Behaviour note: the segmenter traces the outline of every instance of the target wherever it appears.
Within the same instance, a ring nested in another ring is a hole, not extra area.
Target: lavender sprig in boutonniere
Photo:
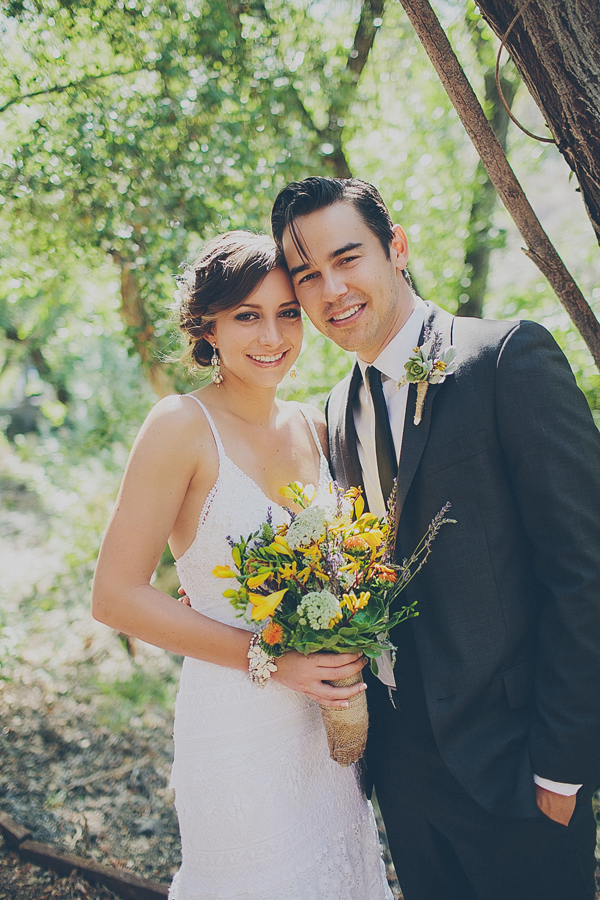
[[[414,349],[414,353],[405,364],[406,374],[397,383],[397,390],[411,382],[417,383],[417,398],[414,419],[414,424],[418,425],[421,421],[424,404],[429,384],[435,384],[442,383],[447,377],[455,372],[455,366],[452,365],[456,356],[456,350],[452,345],[445,350],[441,349],[442,338],[440,333],[436,331],[432,333],[427,328],[423,345]]]

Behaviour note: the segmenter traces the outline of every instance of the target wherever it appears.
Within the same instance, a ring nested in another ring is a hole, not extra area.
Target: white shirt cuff
[[[534,782],[541,787],[551,792],[565,796],[571,796],[575,795],[582,785],[555,782],[536,775],[534,773]]]

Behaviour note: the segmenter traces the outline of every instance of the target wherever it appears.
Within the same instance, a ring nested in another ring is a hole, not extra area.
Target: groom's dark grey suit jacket
[[[443,526],[426,566],[401,596],[403,603],[418,599],[419,617],[398,627],[413,627],[429,718],[440,754],[453,775],[481,805],[496,812],[525,816],[535,814],[533,772],[552,781],[591,784],[600,783],[600,436],[565,358],[548,331],[536,324],[455,318],[430,303],[425,323],[442,333],[443,347],[456,346],[458,368],[443,384],[429,386],[422,423],[414,426],[415,386],[410,386],[398,477],[398,558],[409,555],[440,508],[449,500],[456,524]],[[331,460],[334,476],[343,487],[362,484],[352,409],[361,374],[358,367],[331,392],[327,409]]]

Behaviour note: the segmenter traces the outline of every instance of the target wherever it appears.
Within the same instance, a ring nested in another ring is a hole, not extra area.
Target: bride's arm
[[[218,460],[216,448],[206,420],[187,402],[178,397],[169,397],[159,402],[144,423],[132,450],[118,498],[102,544],[92,590],[92,611],[95,618],[122,632],[181,655],[189,656],[247,672],[250,634],[246,631],[214,621],[153,587],[150,580],[170,535],[183,524],[187,515],[197,515],[218,474]],[[277,680],[328,705],[342,705],[359,688],[332,688],[321,681],[344,677],[360,670],[364,662],[353,655],[305,657],[293,652],[278,660]],[[188,502],[193,494],[196,502]]]
[[[135,442],[112,515],[101,547],[92,590],[92,612],[96,619],[120,631],[179,654],[191,656],[242,670],[249,637],[242,630],[226,626],[204,617],[151,585],[150,580],[170,535],[186,516],[196,515],[217,476],[218,460],[216,448],[206,420],[196,412],[195,405],[178,397],[169,397],[159,402],[147,418]],[[198,503],[189,502],[193,493]]]

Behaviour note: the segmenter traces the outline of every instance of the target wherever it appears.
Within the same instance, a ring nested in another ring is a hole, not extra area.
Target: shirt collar
[[[384,348],[376,359],[372,363],[368,363],[357,357],[356,360],[361,372],[365,384],[367,383],[365,372],[369,365],[376,367],[383,375],[396,381],[400,380],[405,373],[404,365],[413,352],[417,345],[424,322],[427,308],[423,300],[417,298],[416,306],[409,318],[399,331]]]

